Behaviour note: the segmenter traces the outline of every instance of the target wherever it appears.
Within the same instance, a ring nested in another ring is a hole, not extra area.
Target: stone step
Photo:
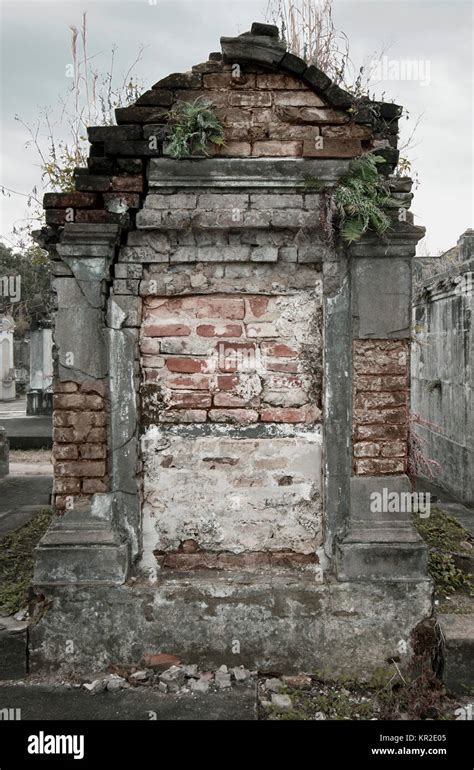
[[[442,614],[437,617],[441,646],[442,671],[441,675],[446,688],[454,693],[461,695],[469,695],[474,685],[474,614]]]
[[[0,620],[0,680],[8,680],[19,679],[25,676],[26,672],[27,650],[27,629],[28,623],[25,621],[18,621],[11,617],[2,617]]]

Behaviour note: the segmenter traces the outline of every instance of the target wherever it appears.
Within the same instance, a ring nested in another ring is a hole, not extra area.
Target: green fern
[[[208,155],[207,149],[209,144],[224,145],[224,130],[216,114],[214,105],[210,101],[199,98],[192,102],[178,101],[167,115],[171,126],[170,139],[166,152],[174,158],[180,158],[197,153]]]
[[[391,200],[386,182],[379,173],[377,166],[385,161],[383,157],[371,153],[367,153],[352,160],[347,175],[341,179],[334,192],[334,197],[342,238],[349,243],[359,240],[366,231],[371,229],[379,235],[383,235],[390,227],[391,220],[383,209]]]

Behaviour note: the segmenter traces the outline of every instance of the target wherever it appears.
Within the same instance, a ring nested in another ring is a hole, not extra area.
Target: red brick
[[[269,298],[265,296],[253,296],[246,299],[249,306],[250,312],[254,318],[259,318],[263,316],[267,311],[268,306],[269,302]]]
[[[211,399],[210,395],[192,392],[188,393],[173,393],[168,402],[168,407],[181,408],[207,408],[211,406]]]
[[[354,457],[362,458],[363,457],[375,457],[379,456],[380,452],[380,445],[376,443],[372,442],[359,442],[354,444],[353,453],[354,451]]]
[[[54,459],[61,460],[74,460],[78,458],[78,450],[77,445],[73,444],[64,444],[60,443],[53,446],[52,455]]]
[[[94,412],[80,411],[56,411],[53,415],[53,427],[68,428],[72,427],[80,433],[86,435],[92,427],[104,427],[106,424],[106,414],[102,411]]]
[[[354,399],[354,407],[357,409],[376,409],[383,408],[387,406],[400,406],[407,403],[407,391],[397,391],[379,392],[369,391],[365,392],[357,393]]]
[[[79,494],[81,487],[81,482],[79,478],[55,478],[54,483],[54,489],[55,493],[69,495]]]
[[[354,470],[357,475],[375,475],[398,474],[406,472],[406,461],[399,459],[388,459],[373,458],[369,459],[356,460],[354,464]]]
[[[230,157],[250,157],[252,149],[250,142],[226,141],[225,145],[218,146],[214,145],[208,149],[209,154],[218,156],[220,155]]]
[[[232,375],[219,375],[217,378],[217,386],[219,390],[227,391],[231,390],[238,384],[239,380],[238,376]]]
[[[61,225],[65,224],[66,220],[66,216],[68,212],[66,209],[45,209],[45,220],[46,224],[55,225]],[[67,221],[71,221],[69,217]],[[74,216],[75,219],[75,213]]]
[[[298,366],[297,362],[265,362],[265,368],[269,371],[281,372],[294,373],[298,373]]]
[[[252,157],[301,157],[303,150],[303,141],[255,141],[252,146]]]
[[[55,410],[101,410],[103,407],[103,400],[101,396],[97,395],[86,395],[78,393],[73,393],[69,394],[57,394],[53,395],[53,405]]]
[[[106,433],[106,429],[102,427],[97,428],[93,427],[95,428],[91,428],[87,435],[87,441],[94,443],[100,443],[105,442],[107,438]]]
[[[198,325],[196,332],[197,331],[198,336],[207,337],[240,337],[242,334],[242,329],[240,325],[236,324],[228,324],[224,326],[209,324]]]
[[[408,372],[406,376],[388,376],[382,377],[382,385],[381,390],[404,390],[408,389],[409,382],[408,381]]]
[[[170,371],[182,373],[199,373],[204,371],[206,366],[206,360],[183,357],[176,357],[168,357],[166,360],[166,366]]]
[[[273,89],[296,90],[304,90],[308,87],[300,80],[298,80],[290,75],[278,73],[266,73],[264,74],[257,74],[256,79],[256,84],[257,88],[262,89],[275,90]]]
[[[68,193],[46,193],[43,198],[43,208],[48,209],[77,208],[85,208],[97,206],[98,201],[98,196],[96,193],[74,192]]]
[[[407,455],[407,445],[406,441],[393,441],[393,442],[382,444],[381,449],[381,453],[382,457],[403,457]]]
[[[406,390],[408,386],[407,377],[401,376],[394,376],[368,375],[358,375],[356,374],[353,381],[355,389],[358,391],[373,391]]]
[[[53,442],[68,443],[75,441],[75,431],[73,427],[53,427]]]
[[[227,89],[235,87],[241,87],[249,89],[255,87],[255,74],[242,73],[240,77],[233,76],[232,72],[226,72],[224,73],[212,73],[203,75],[203,86],[207,89]]]
[[[407,409],[402,407],[390,409],[373,409],[371,410],[355,409],[353,415],[355,423],[368,424],[382,423],[397,424],[404,424],[407,420]]]
[[[303,157],[314,157],[337,158],[354,157],[361,154],[362,150],[361,140],[356,138],[326,137],[317,137],[314,141],[308,140],[304,140],[303,153]]]
[[[355,373],[362,375],[367,374],[378,375],[383,375],[408,376],[408,343],[404,340],[355,340],[353,348],[353,364]]]
[[[265,422],[301,423],[306,422],[307,414],[304,408],[267,408],[261,410],[261,420]]]
[[[70,500],[70,496],[54,495],[54,506],[55,510],[60,511],[65,511],[67,506],[69,505]]]
[[[349,123],[344,125],[329,125],[321,127],[321,134],[326,137],[356,138],[363,140],[369,140],[372,136],[372,131],[369,126],[359,125],[353,123]]]
[[[260,108],[271,107],[272,103],[272,95],[261,91],[249,91],[235,92],[230,94],[229,105],[232,107],[253,108]]]
[[[145,334],[149,337],[164,337],[187,336],[191,335],[191,328],[184,324],[163,324],[161,325],[154,324],[145,326]]]
[[[90,460],[105,459],[106,457],[106,446],[103,444],[95,443],[85,443],[79,446],[79,450],[81,458]]]
[[[256,410],[246,409],[211,409],[209,412],[209,418],[214,422],[237,423],[242,424],[253,423],[258,420],[258,413]]]
[[[286,375],[270,374],[265,378],[265,385],[273,390],[283,390],[295,388],[302,388],[303,384],[301,377],[293,374]]]
[[[113,176],[111,182],[111,187],[113,191],[134,192],[143,192],[143,177],[140,175],[136,176]]]
[[[226,552],[199,551],[195,553],[173,552],[156,554],[157,561],[161,568],[184,571],[209,569],[216,570],[236,570],[268,566],[290,567],[319,562],[315,553],[306,554],[289,551],[283,552],[248,552],[239,554]]]
[[[66,382],[56,382],[54,385],[54,393],[73,393],[78,391],[79,387],[77,383],[70,381]]]
[[[99,461],[96,462],[84,460],[79,460],[67,462],[57,463],[55,467],[55,476],[76,477],[101,477],[105,476],[106,470],[105,462]]]
[[[213,403],[215,407],[239,408],[240,407],[255,407],[259,405],[259,398],[256,397],[249,400],[247,400],[241,397],[225,393],[218,393],[214,395]]]
[[[78,210],[75,215],[75,221],[78,223],[108,223],[112,221],[113,217],[109,212],[103,209],[87,209],[83,210]]]
[[[210,383],[208,377],[204,375],[196,375],[194,376],[176,376],[167,378],[164,384],[168,387],[174,389],[199,390],[209,390]]]
[[[196,299],[196,318],[207,318],[211,319],[218,318],[233,320],[243,320],[245,313],[244,300],[239,298],[217,297],[200,297]]]
[[[298,355],[297,351],[285,344],[277,343],[271,343],[263,342],[262,345],[262,352],[266,355],[278,357],[292,358],[296,358]]]
[[[164,653],[146,653],[143,657],[143,662],[144,666],[158,670],[163,671],[174,665],[180,665],[180,659],[175,655]]]
[[[161,370],[157,369],[151,369],[143,368],[142,372],[143,372],[146,381],[149,382],[156,382],[160,379],[162,375]]]

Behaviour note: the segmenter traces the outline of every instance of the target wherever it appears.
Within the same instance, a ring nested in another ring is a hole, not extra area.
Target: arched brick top
[[[88,135],[91,146],[87,167],[76,169],[76,191],[71,193],[47,193],[44,198],[47,228],[42,231],[40,242],[48,247],[56,242],[62,226],[68,223],[114,223],[126,228],[133,227],[135,212],[141,208],[147,185],[148,159],[167,155],[168,113],[174,102],[205,97],[213,103],[224,128],[225,146],[209,148],[209,154],[220,157],[299,158],[350,158],[374,149],[387,160],[380,172],[390,174],[398,161],[397,136],[401,107],[390,103],[358,100],[335,84],[322,72],[287,51],[274,26],[255,23],[250,31],[239,36],[221,38],[222,52],[210,54],[207,61],[194,66],[189,72],[171,74],[157,82],[131,106],[115,110],[117,126],[88,127]]]

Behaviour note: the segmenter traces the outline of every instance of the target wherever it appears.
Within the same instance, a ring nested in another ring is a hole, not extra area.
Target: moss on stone
[[[434,507],[427,518],[422,518],[417,515],[413,518],[414,525],[429,547],[429,557],[428,566],[429,572],[434,581],[436,593],[444,596],[452,593],[459,589],[463,590],[472,591],[472,576],[457,567],[452,553],[464,553],[470,555],[474,552],[469,546],[474,544],[474,538],[453,518],[440,509]]]

